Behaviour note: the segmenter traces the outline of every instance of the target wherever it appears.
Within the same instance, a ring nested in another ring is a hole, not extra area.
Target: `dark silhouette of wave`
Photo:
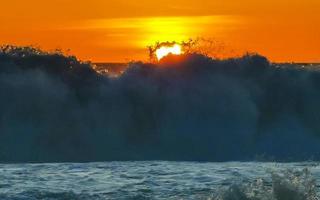
[[[192,54],[177,56],[168,56],[156,64],[140,63],[132,63],[121,76],[116,78],[101,75],[93,70],[90,64],[78,61],[75,57],[65,56],[60,53],[49,53],[28,47],[17,47],[7,46],[0,49],[0,162],[42,162],[132,160],[193,160],[197,161],[260,160],[294,161],[311,159],[320,160],[320,73],[318,68],[271,64],[267,59],[259,55],[246,55],[242,57],[223,60],[216,60],[202,55]]]

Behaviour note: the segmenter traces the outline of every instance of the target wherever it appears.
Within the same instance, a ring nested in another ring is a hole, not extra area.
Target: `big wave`
[[[231,59],[219,60],[197,54],[190,54],[178,56],[168,56],[158,63],[153,64],[140,62],[132,63],[122,75],[116,78],[101,75],[92,69],[91,64],[78,61],[75,57],[63,55],[57,52],[49,53],[28,47],[18,47],[6,46],[0,50],[0,162],[45,162],[129,160],[193,160],[197,161],[260,160],[276,160],[281,161],[320,160],[320,73],[317,68],[308,68],[288,66],[278,66],[269,62],[265,57],[253,54]]]

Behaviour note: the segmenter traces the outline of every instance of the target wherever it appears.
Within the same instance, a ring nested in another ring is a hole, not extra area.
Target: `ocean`
[[[93,64],[80,61],[75,58],[55,53],[48,53],[29,47],[0,47],[0,163],[58,163],[54,164],[0,164],[0,200],[58,200],[153,199],[174,200],[179,199],[232,200],[315,200],[319,198],[320,169],[318,163],[305,161],[320,161],[320,68],[318,64],[274,64],[263,56],[251,54],[236,58],[220,60],[197,54],[166,57],[157,63],[107,63]],[[142,160],[168,160],[176,162],[160,161],[146,161]],[[229,161],[265,161],[261,162],[233,162]],[[128,162],[110,162],[115,160],[120,160]],[[186,162],[182,161],[203,161],[199,162]]]
[[[219,163],[211,162],[184,162],[150,161],[131,162],[72,163],[38,164],[0,164],[0,199],[29,200],[44,199],[48,200],[77,199],[88,199],[92,200],[113,199],[178,199],[233,200],[314,200],[318,198],[320,179],[320,170],[319,163],[310,162],[290,163],[234,162],[223,162]]]

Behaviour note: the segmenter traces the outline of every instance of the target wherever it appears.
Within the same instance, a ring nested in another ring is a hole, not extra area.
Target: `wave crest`
[[[189,54],[178,56],[169,56],[157,64],[139,63],[132,63],[124,73],[117,78],[100,75],[94,71],[89,63],[80,62],[76,58],[56,53],[47,53],[30,48],[22,49],[9,48],[0,50],[0,161],[85,161],[116,160],[197,160],[204,161],[253,160],[257,158],[265,160],[303,160],[320,158],[320,119],[317,115],[320,111],[320,73],[317,67],[304,68],[300,66],[271,64],[265,57],[257,55],[246,55],[240,58],[217,60],[198,54]]]

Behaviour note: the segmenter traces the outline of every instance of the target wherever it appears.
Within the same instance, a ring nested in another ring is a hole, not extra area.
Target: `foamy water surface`
[[[293,163],[289,164],[269,163],[258,163],[254,162],[246,163],[238,162],[216,163],[178,162],[152,161],[148,162],[112,162],[80,164],[76,163],[60,164],[0,164],[0,199],[226,199],[230,200],[255,199],[303,200],[312,199],[317,199],[318,187],[320,179],[320,168],[318,163]]]

